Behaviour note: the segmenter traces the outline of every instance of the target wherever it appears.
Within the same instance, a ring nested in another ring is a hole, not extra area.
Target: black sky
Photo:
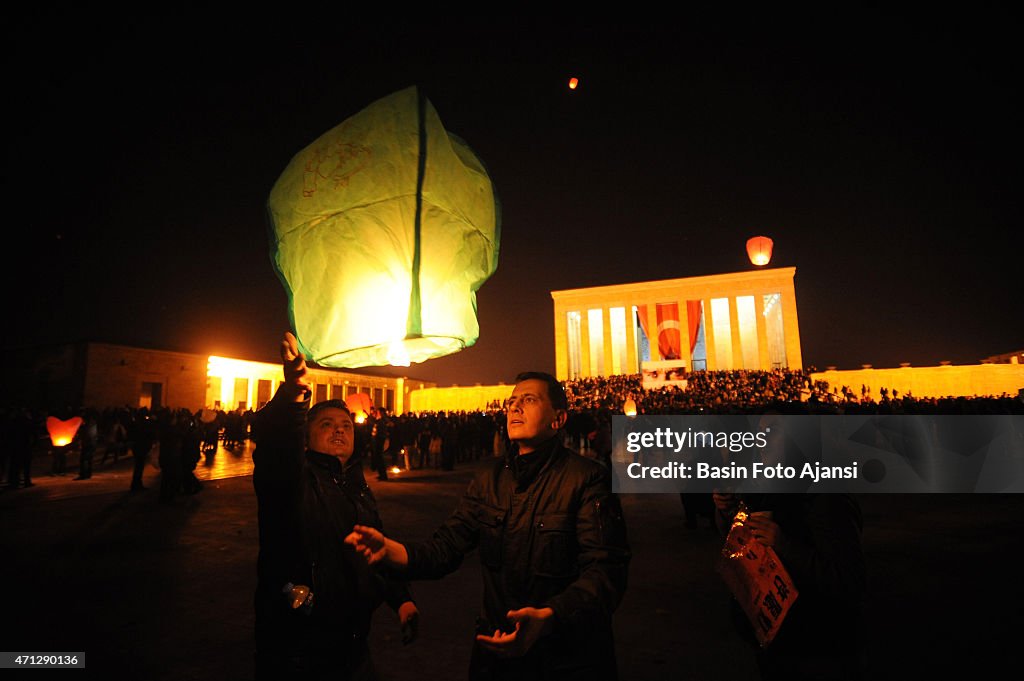
[[[804,362],[820,368],[973,362],[1024,347],[1024,307],[1021,303],[1019,65],[1011,23],[1004,17],[902,18],[862,9],[844,16],[708,25],[665,21],[604,27],[553,19],[545,24],[397,25],[316,17],[243,26],[237,22],[176,16],[111,22],[90,14],[40,14],[13,18],[4,29],[8,129],[5,174],[9,266],[4,273],[6,346],[90,340],[271,360],[288,321],[286,295],[270,264],[264,211],[270,188],[296,152],[373,101],[412,84],[423,87],[447,128],[468,142],[487,165],[504,209],[498,272],[477,292],[482,336],[473,348],[399,372],[443,384],[506,381],[526,367],[554,371],[551,290],[753,269],[743,251],[747,237],[766,233],[777,243],[772,266],[794,266]],[[572,75],[582,80],[575,92],[565,85]]]

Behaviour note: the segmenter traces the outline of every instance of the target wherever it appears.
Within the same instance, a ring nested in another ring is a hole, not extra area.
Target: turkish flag
[[[662,357],[667,360],[676,360],[681,359],[681,342],[678,303],[657,304],[656,310],[658,346]]]

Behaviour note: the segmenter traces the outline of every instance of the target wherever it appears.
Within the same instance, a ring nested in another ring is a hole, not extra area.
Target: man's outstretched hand
[[[290,332],[286,332],[280,346],[280,351],[285,379],[283,385],[296,402],[302,402],[312,390],[305,378],[307,370],[304,354],[299,351],[296,337]]]
[[[351,533],[345,537],[344,542],[352,546],[354,550],[364,558],[368,564],[372,565],[386,559],[386,537],[378,530],[372,527],[356,525]]]
[[[375,528],[367,526],[355,525],[352,532],[344,538],[344,542],[349,545],[371,565],[382,562],[388,566],[402,568],[408,565],[408,553],[404,545],[388,538]]]
[[[541,637],[550,633],[553,628],[553,621],[554,611],[550,608],[536,608],[528,607],[506,613],[508,620],[515,623],[514,631],[507,633],[496,630],[492,636],[477,635],[476,639],[482,647],[501,657],[519,657],[526,654]]]

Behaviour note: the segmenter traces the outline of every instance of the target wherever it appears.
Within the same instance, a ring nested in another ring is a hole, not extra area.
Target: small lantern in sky
[[[46,421],[46,427],[52,443],[56,447],[63,447],[69,445],[73,440],[77,432],[83,421],[82,417],[76,416],[65,421],[61,420],[54,416],[49,416]]]
[[[479,337],[476,292],[497,268],[500,231],[500,206],[485,165],[463,140],[446,130],[431,103],[417,87],[410,87],[378,100],[330,130],[294,156],[273,187],[268,200],[271,261],[288,294],[290,319],[301,350],[315,364],[332,367],[403,366],[454,353],[474,344]]]
[[[768,264],[771,258],[773,246],[773,241],[769,237],[763,236],[756,236],[749,239],[746,244],[747,252],[751,262],[757,266],[763,266]]]
[[[568,82],[569,89],[574,90],[578,87],[579,82],[578,78],[574,77],[573,77],[569,79],[569,84]]]

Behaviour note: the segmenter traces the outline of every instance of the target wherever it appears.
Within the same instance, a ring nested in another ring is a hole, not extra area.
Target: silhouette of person
[[[85,415],[83,423],[79,431],[80,442],[79,473],[75,480],[84,480],[92,477],[93,463],[99,440],[98,423],[96,415],[89,409]]]
[[[147,489],[143,484],[143,475],[149,454],[157,437],[156,424],[148,409],[142,408],[135,416],[128,429],[128,433],[133,454],[133,468],[130,491],[141,491]]]
[[[160,470],[160,487],[159,502],[164,503],[171,503],[181,489],[182,477],[182,453],[185,425],[182,421],[182,416],[178,410],[164,409],[157,420],[158,424],[159,442],[158,459]]]
[[[8,479],[8,486],[14,488],[21,486],[30,487],[34,485],[31,475],[32,457],[37,437],[37,423],[31,412],[27,409],[22,409],[12,415],[10,436],[11,458]]]

